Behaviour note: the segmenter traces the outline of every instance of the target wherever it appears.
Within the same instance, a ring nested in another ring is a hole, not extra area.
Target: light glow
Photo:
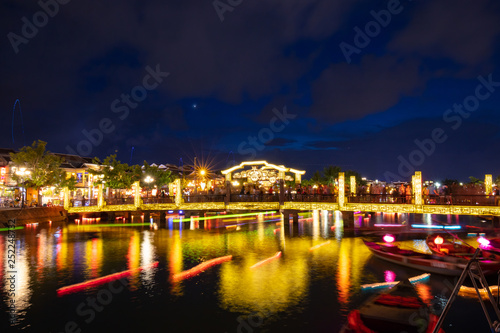
[[[261,261],[257,263],[250,267],[250,269],[254,269],[266,264],[281,257],[281,251],[280,251],[275,254],[275,255],[271,257]]]
[[[209,268],[222,263],[228,261],[232,260],[232,255],[228,255],[228,256],[221,257],[209,260],[198,265],[188,270],[175,274],[171,277],[173,282],[177,282],[183,280],[193,277],[199,274]]]
[[[461,226],[457,225],[444,226],[438,225],[432,225],[416,224],[412,224],[411,226],[412,228],[429,229],[442,229],[453,230],[457,230],[461,229]]]
[[[434,240],[434,242],[436,245],[440,245],[443,244],[444,240],[441,236],[437,236]]]
[[[231,217],[235,217],[248,216],[263,214],[264,215],[273,214],[277,212],[278,211],[266,211],[268,212],[250,213],[222,215],[218,215],[206,217],[202,217],[198,218],[200,221],[204,220],[219,219],[223,219]],[[181,222],[184,220],[180,219],[174,219],[173,222]],[[182,213],[182,211],[179,212]]]
[[[60,288],[57,291],[58,296],[62,296],[71,293],[77,292],[86,288],[93,287],[122,278],[129,276],[136,271],[141,271],[146,269],[153,268],[158,266],[158,262],[154,262],[154,263],[138,268],[112,274],[99,278],[90,280],[80,283]]]
[[[310,248],[309,251],[313,251],[323,246],[327,245],[331,243],[331,241],[328,241],[317,245]]]
[[[401,227],[404,225],[396,224],[374,224],[375,227]]]
[[[489,246],[490,245],[490,241],[483,237],[479,237],[477,240],[479,244],[485,247]]]
[[[395,238],[395,237],[389,234],[385,235],[383,238],[384,242],[389,243],[390,243],[394,242]]]
[[[361,285],[361,290],[370,289],[383,288],[395,286],[400,281],[395,281],[391,282],[377,283]],[[418,282],[420,282],[430,277],[430,273],[424,273],[424,274],[409,278],[409,280],[412,284]]]

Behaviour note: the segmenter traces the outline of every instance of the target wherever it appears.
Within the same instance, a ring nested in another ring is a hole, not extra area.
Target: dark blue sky
[[[429,0],[353,1],[314,0],[260,1],[238,0],[203,1],[115,0],[104,2],[56,0],[29,1],[5,0],[0,3],[0,25],[3,36],[0,45],[0,146],[18,148],[37,139],[46,140],[51,151],[103,157],[115,152],[122,161],[129,163],[133,146],[132,162],[178,163],[181,157],[186,164],[195,158],[214,161],[223,169],[230,154],[237,162],[258,158],[308,171],[307,175],[330,164],[357,170],[369,178],[390,179],[407,179],[413,170],[421,170],[425,179],[483,177],[485,173],[499,174],[500,98],[500,5],[498,1]],[[14,144],[12,137],[12,109],[17,98],[21,101],[24,129],[24,138],[17,106],[14,121]]]

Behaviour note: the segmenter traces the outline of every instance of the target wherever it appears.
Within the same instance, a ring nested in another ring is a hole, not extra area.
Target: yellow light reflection
[[[350,278],[351,265],[350,252],[350,246],[347,245],[348,241],[344,239],[340,247],[337,269],[337,277],[338,297],[339,303],[342,305],[347,306],[349,300],[351,283]]]
[[[305,295],[308,283],[308,272],[307,261],[305,257],[300,257],[290,261],[276,260],[253,270],[249,267],[256,262],[247,258],[241,263],[230,262],[224,263],[221,267],[220,285],[221,307],[230,311],[237,312],[250,312],[259,311],[264,312],[269,311],[274,313],[295,305],[299,303]]]
[[[42,230],[39,235],[37,239],[37,249],[36,253],[37,261],[37,273],[39,280],[42,276],[45,265],[45,258],[46,254],[51,253],[49,254],[53,253],[51,251],[47,251],[47,235],[46,230]]]
[[[169,271],[170,275],[169,277],[170,281],[174,281],[173,276],[179,273],[183,270],[183,262],[182,243],[178,233],[176,233],[170,238],[171,242],[169,260]],[[182,282],[181,281],[177,282],[172,282],[172,293],[176,295],[182,295]]]
[[[88,279],[93,279],[100,276],[100,271],[102,264],[103,255],[102,251],[102,247],[103,247],[101,238],[94,238],[86,242],[86,263],[88,275]]]
[[[56,261],[56,265],[58,273],[59,272],[68,267],[66,267],[68,255],[67,232],[67,228],[63,228],[58,232],[56,232],[56,235],[58,235],[57,244]]]
[[[153,245],[153,241],[154,233],[149,231],[144,231],[143,236],[143,240],[141,246],[141,266],[151,265],[154,261],[155,253],[155,246]],[[143,281],[145,285],[151,286],[154,281],[153,276],[155,270],[149,269],[144,271],[143,272]]]
[[[313,210],[313,217],[312,232],[312,236],[313,240],[318,240],[320,235],[320,223],[319,210]]]
[[[140,236],[139,232],[135,230],[132,235],[130,239],[128,252],[127,256],[128,270],[135,269],[130,278],[130,286],[131,290],[135,290],[138,286],[139,282],[139,276],[140,272],[136,269],[141,266],[139,261],[140,259],[139,255],[140,253]]]

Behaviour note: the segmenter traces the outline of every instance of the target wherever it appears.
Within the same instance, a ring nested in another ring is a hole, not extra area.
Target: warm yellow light
[[[202,169],[201,171],[200,169],[200,175],[203,176],[206,174],[206,170]]]
[[[150,183],[154,181],[154,179],[152,177],[148,176],[144,179],[145,182],[149,184]]]

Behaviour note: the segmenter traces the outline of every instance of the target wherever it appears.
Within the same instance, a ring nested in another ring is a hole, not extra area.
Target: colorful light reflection
[[[385,280],[385,282],[394,282],[396,278],[396,274],[392,271],[388,270],[384,272]]]

